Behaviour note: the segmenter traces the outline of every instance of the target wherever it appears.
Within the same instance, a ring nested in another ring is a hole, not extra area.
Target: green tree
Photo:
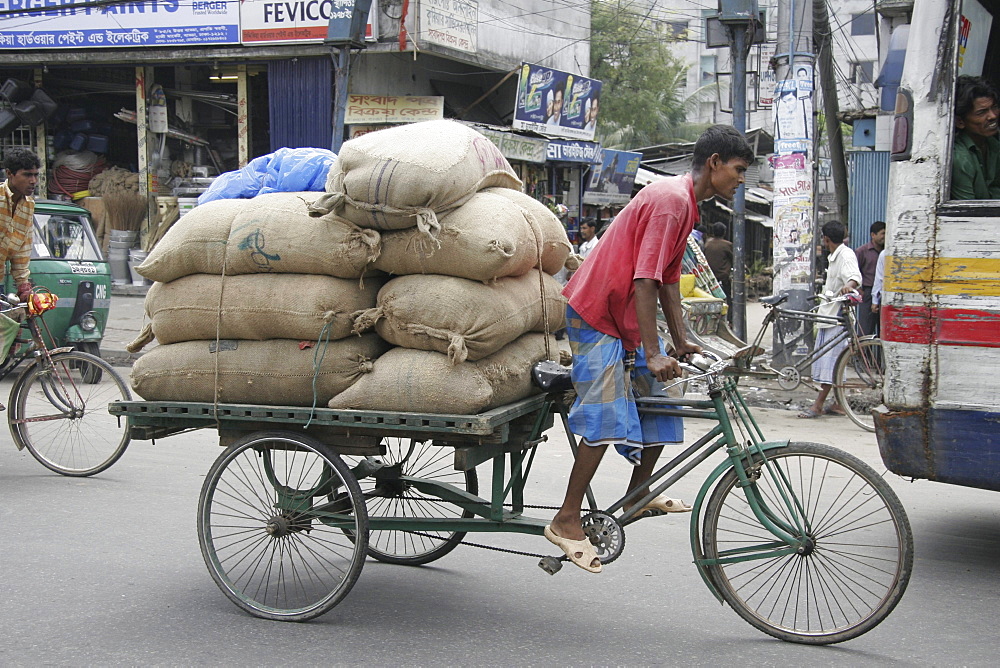
[[[669,38],[657,30],[657,22],[650,16],[651,8],[629,0],[593,0],[591,23],[591,77],[603,81],[597,136],[605,146],[621,148],[654,145],[684,138],[687,110],[692,100],[683,97],[688,66],[672,53]],[[691,97],[703,98],[703,91]]]

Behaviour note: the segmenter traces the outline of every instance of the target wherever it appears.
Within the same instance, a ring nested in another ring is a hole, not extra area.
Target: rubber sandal
[[[846,413],[842,410],[835,410],[832,408],[827,408],[824,412],[825,415],[840,416],[846,416]]]
[[[548,524],[544,529],[544,536],[551,542],[562,549],[568,559],[577,566],[591,573],[601,573],[602,565],[594,547],[589,539],[575,540],[563,538],[554,533]]]
[[[662,513],[683,513],[692,511],[692,506],[685,504],[683,500],[672,499],[662,495],[657,497],[644,507],[641,512],[650,511],[658,511]]]
[[[802,411],[797,415],[798,418],[807,419],[812,419],[820,417],[820,414],[813,410],[814,409],[809,408]]]

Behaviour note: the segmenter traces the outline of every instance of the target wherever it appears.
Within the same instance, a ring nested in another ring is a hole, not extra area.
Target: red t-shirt
[[[641,345],[635,302],[634,280],[642,278],[654,279],[662,285],[680,282],[681,264],[688,237],[700,217],[690,174],[659,181],[644,187],[618,215],[586,260],[573,276],[563,291],[573,309],[591,326],[600,332],[619,338],[627,350],[634,350]]]

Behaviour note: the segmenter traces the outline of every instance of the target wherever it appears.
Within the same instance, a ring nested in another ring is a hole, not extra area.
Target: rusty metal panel
[[[888,190],[889,164],[889,151],[852,151],[848,153],[849,159],[849,242],[853,249],[870,242],[869,228],[874,221],[885,221]]]

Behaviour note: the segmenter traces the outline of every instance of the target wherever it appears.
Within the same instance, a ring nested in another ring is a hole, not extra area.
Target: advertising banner
[[[0,10],[31,9],[25,13],[0,16],[0,49],[17,49],[101,48],[238,44],[240,40],[239,25],[240,3],[224,0],[137,0],[115,4],[91,6],[86,1],[70,3],[34,2],[27,0],[0,0]]]
[[[553,136],[589,140],[593,139],[595,131],[602,85],[600,81],[532,64],[522,63],[520,72],[513,124],[514,129],[529,130]]]
[[[241,0],[240,5],[242,43],[321,42],[326,38],[331,18],[342,15],[348,23],[354,6],[353,0],[285,0],[279,3],[272,0]],[[373,0],[367,21],[365,39],[371,41],[377,38],[375,21],[378,0]]]
[[[420,0],[419,7],[418,40],[472,53],[477,52],[478,42],[478,2],[471,0]]]
[[[604,149],[601,164],[593,169],[590,180],[583,196],[584,204],[603,205],[612,205],[627,204],[631,198],[635,179],[642,155],[641,153]]]
[[[349,94],[345,114],[345,124],[398,123],[410,123],[428,120],[438,120],[444,118],[444,98],[440,96],[386,96]]]

